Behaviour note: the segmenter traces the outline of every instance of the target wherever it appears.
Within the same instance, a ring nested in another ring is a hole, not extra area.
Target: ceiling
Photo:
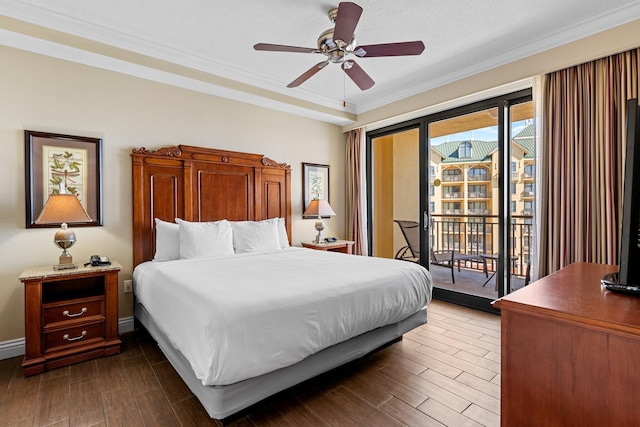
[[[318,35],[333,26],[326,13],[338,4],[325,0],[250,0],[236,1],[188,0],[109,0],[0,0],[0,44],[6,45],[118,71],[342,125],[353,123],[357,115],[416,94],[640,18],[640,0],[483,0],[438,1],[434,0],[355,0],[364,10],[356,30],[358,44],[369,44],[421,40],[427,48],[421,56],[361,58],[356,61],[377,82],[370,90],[362,91],[348,78],[337,64],[331,64],[297,88],[290,89],[285,86],[325,57],[319,54],[254,51],[253,45],[259,42],[315,48]]]

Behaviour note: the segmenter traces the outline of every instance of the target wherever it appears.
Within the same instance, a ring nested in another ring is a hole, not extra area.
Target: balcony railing
[[[469,192],[468,194],[468,198],[473,199],[484,199],[491,198],[491,193],[483,192]]]
[[[461,215],[455,214],[451,211],[444,214],[431,214],[430,234],[431,250],[452,250],[471,255],[494,254],[498,251],[498,215]],[[526,260],[531,252],[530,243],[534,225],[525,223],[532,219],[531,215],[522,216],[512,215],[512,219],[516,222],[511,224],[512,249],[512,255],[515,259],[511,266],[513,275],[524,276],[526,271]],[[471,268],[482,270],[483,266],[481,263],[469,263]]]
[[[461,174],[456,174],[458,175],[443,175],[442,180],[444,182],[462,182],[463,180],[463,178]]]
[[[489,176],[486,174],[481,174],[479,175],[469,175],[467,179],[468,179],[469,182],[488,181],[490,180]]]
[[[447,193],[444,193],[444,198],[461,198],[461,194],[458,192],[451,192]]]

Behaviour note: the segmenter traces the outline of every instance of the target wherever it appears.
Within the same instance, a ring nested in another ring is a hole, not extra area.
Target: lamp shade
[[[51,194],[35,222],[37,224],[73,223],[86,222],[92,221],[84,209],[76,196],[72,194]]]
[[[329,204],[327,200],[321,199],[313,199],[309,204],[304,213],[305,216],[316,216],[320,217],[325,216],[333,216],[337,214],[333,210]]]

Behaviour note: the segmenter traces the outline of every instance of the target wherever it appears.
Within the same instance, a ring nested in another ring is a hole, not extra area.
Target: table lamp
[[[69,229],[67,223],[74,223],[91,221],[91,219],[84,209],[76,196],[72,194],[51,194],[35,222],[37,224],[46,224],[61,223],[61,229],[56,232],[54,236],[54,244],[63,250],[59,258],[59,264],[54,266],[55,270],[73,269],[77,267],[74,263],[68,249],[74,245],[76,241],[76,236],[73,230]]]
[[[314,243],[319,244],[321,240],[321,233],[324,229],[324,224],[321,216],[332,216],[336,215],[327,200],[321,199],[314,199],[313,198],[304,212],[304,216],[317,216],[317,219],[315,223],[315,228],[318,232]]]

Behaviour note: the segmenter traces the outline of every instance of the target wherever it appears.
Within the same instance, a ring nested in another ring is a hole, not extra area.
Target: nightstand
[[[118,336],[118,274],[122,265],[112,260],[111,265],[98,267],[82,266],[72,270],[54,270],[52,266],[37,267],[25,270],[19,278],[23,283],[25,299],[25,356],[22,365],[25,376],[37,374],[44,371],[103,356],[119,353],[121,342]]]
[[[312,249],[316,250],[329,251],[339,252],[347,254],[353,254],[354,241],[338,240],[335,242],[328,243],[324,242],[319,243],[307,242],[302,242],[303,247]]]

